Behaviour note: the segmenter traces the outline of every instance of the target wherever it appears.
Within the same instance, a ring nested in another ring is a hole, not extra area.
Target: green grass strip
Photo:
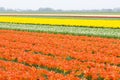
[[[0,29],[16,30],[24,31],[37,32],[43,32],[54,33],[59,34],[57,33],[65,34],[78,35],[93,36],[103,37],[112,38],[119,38],[120,40],[120,29],[105,28],[97,28],[83,27],[71,27],[57,26],[43,25],[39,25],[25,24],[19,24],[5,23],[0,23]]]

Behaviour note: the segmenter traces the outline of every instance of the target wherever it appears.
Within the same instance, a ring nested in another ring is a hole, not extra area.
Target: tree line
[[[0,12],[120,12],[120,8],[106,9],[99,9],[85,10],[86,9],[80,10],[64,10],[60,9],[46,8],[40,8],[36,10],[30,9],[22,10],[24,9],[7,9],[3,7],[0,7]]]

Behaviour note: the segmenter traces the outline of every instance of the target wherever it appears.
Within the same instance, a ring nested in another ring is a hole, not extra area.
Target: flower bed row
[[[103,79],[113,79],[115,80],[120,79],[120,53],[119,55],[120,47],[120,40],[114,39],[99,38],[95,37],[76,36],[66,35],[56,34],[38,33],[24,32],[16,31],[4,30],[0,30],[0,59],[2,60],[9,61],[21,64],[27,65],[27,66],[36,68],[36,70],[40,70],[38,69],[41,68],[46,70],[49,72],[51,71],[62,76],[67,79],[68,78],[73,79],[74,77],[74,80],[86,78],[87,79],[91,79],[93,80],[98,79],[102,80]]]
[[[18,17],[9,17],[5,16],[7,17],[3,16],[0,16],[0,22],[4,22],[15,23],[30,24],[40,24],[49,25],[53,25],[68,26],[77,26],[78,27],[83,26],[92,27],[96,27],[111,28],[120,28],[120,20],[95,20],[81,19],[61,19],[47,18],[32,18]]]
[[[79,79],[72,76],[73,75],[64,76],[60,74],[56,73],[52,71],[48,71],[43,69],[37,69],[34,67],[27,66],[19,63],[15,63],[13,62],[0,60],[0,80],[57,80],[59,78],[61,80],[71,80],[76,79],[74,80],[79,80]]]

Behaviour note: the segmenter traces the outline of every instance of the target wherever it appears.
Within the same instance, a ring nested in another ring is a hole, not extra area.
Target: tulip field
[[[120,80],[120,20],[118,19],[109,19],[105,20],[101,19],[86,19],[88,18],[83,19],[63,18],[65,19],[59,18],[42,18],[28,17],[4,16],[0,16],[0,80]]]
[[[0,17],[0,22],[3,22],[16,23],[31,24],[40,24],[47,25],[45,24],[49,25],[53,25],[64,26],[74,26],[78,27],[82,26],[86,27],[84,26],[89,27],[95,27],[110,28],[120,28],[119,24],[120,26],[120,20],[94,20],[90,19],[92,20],[88,19],[90,20],[86,19],[66,19],[68,18],[64,19],[60,19],[48,18],[33,18],[19,17],[5,17],[7,16],[3,17],[4,16]]]

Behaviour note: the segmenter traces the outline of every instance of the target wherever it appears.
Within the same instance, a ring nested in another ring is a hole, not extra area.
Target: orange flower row
[[[0,58],[3,58],[11,61],[17,59],[17,62],[23,63],[23,62],[27,63],[32,66],[33,65],[43,66],[52,69],[57,69],[62,70],[65,72],[71,71],[66,76],[66,77],[71,76],[71,78],[75,78],[74,80],[79,79],[75,77],[78,77],[82,75],[85,79],[86,78],[89,76],[91,76],[93,80],[98,78],[100,77],[106,79],[110,79],[115,80],[120,79],[120,66],[119,68],[120,62],[120,53],[119,55],[120,49],[120,40],[114,39],[98,38],[94,37],[76,36],[66,35],[56,34],[38,33],[26,32],[14,31],[4,30],[0,30]]]
[[[42,39],[38,39],[40,38],[36,36],[32,36],[31,39],[29,39],[30,37],[32,35],[28,36],[29,34],[26,35],[24,39],[23,37],[24,37],[23,35],[20,37],[21,34],[20,33],[18,38],[17,35],[18,34],[12,34],[13,37],[16,37],[14,38],[10,38],[15,40],[5,40],[5,34],[4,36],[0,36],[2,37],[1,41],[1,45],[5,46],[6,45],[8,46],[6,47],[13,48],[26,49],[26,50],[28,49],[32,51],[39,52],[43,52],[44,54],[48,54],[50,53],[54,55],[57,55],[63,57],[63,56],[65,57],[70,56],[74,58],[82,60],[81,59],[81,57],[83,61],[87,60],[105,63],[114,64],[119,64],[120,62],[120,58],[117,58],[120,56],[119,53],[119,42],[118,42],[115,44],[113,43],[115,43],[113,39],[108,40],[108,41],[112,41],[112,44],[109,44],[111,42],[107,43],[106,41],[107,44],[108,45],[103,44],[104,45],[100,44],[99,46],[101,46],[101,47],[97,49],[98,45],[97,47],[98,44],[98,42],[92,43],[90,43],[88,39],[88,41],[83,41],[84,43],[85,44],[81,44],[86,46],[83,46],[75,50],[69,49],[69,48],[73,46],[70,46],[70,47],[64,44],[64,45],[61,45],[62,44],[64,43],[59,44],[60,46],[58,48],[58,44],[59,43],[55,43],[56,39],[54,42],[54,44],[50,42],[51,41],[45,39],[44,41],[44,35],[43,37],[39,37]],[[35,39],[33,43],[30,40],[33,40],[32,37]],[[74,46],[74,48],[77,47],[81,46],[81,45],[77,46],[78,45]],[[106,49],[105,50],[104,46],[107,46]],[[100,40],[99,43],[102,39],[97,38]],[[68,47],[66,48],[64,48],[64,46]],[[46,38],[49,38],[50,34],[49,36]],[[52,39],[55,37],[54,35]],[[23,42],[23,40],[25,41],[27,42]],[[90,45],[86,45],[87,43]],[[62,46],[63,46],[62,50],[61,47]],[[79,41],[80,42],[82,43],[82,41]],[[113,46],[113,47],[111,46],[111,45],[114,45]],[[93,45],[94,43],[94,46],[91,46]],[[66,41],[69,42],[71,41]],[[77,42],[76,40],[75,43]],[[83,40],[84,38],[85,38],[84,36]],[[27,37],[28,39],[26,39]],[[118,41],[120,40],[116,40]],[[30,41],[30,43],[28,42]],[[3,43],[4,41],[4,45]],[[97,46],[96,48],[95,46],[96,46]],[[64,38],[63,39],[64,41]],[[11,41],[13,42],[10,42]],[[10,45],[7,45],[8,44]],[[109,52],[106,52],[107,51]],[[80,56],[81,55],[83,56]],[[97,57],[94,57],[95,56]]]
[[[79,80],[77,78],[73,78],[75,77],[68,75],[70,76],[66,76],[66,77],[60,74],[52,72],[51,70],[51,72],[46,70],[41,69],[37,69],[33,67],[26,66],[22,64],[11,62],[10,62],[6,61],[8,62],[0,60],[0,80],[46,80],[46,78],[49,78],[49,80],[57,80],[59,78],[61,80],[74,80],[72,79]]]

